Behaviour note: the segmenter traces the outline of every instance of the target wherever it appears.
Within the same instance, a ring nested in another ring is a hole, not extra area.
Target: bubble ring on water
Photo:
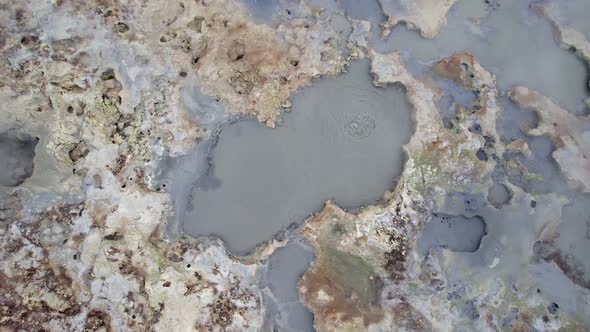
[[[365,138],[371,135],[376,127],[376,123],[374,118],[370,114],[364,113],[357,113],[348,117],[348,118],[344,125],[344,129],[347,134],[351,137],[359,139]]]

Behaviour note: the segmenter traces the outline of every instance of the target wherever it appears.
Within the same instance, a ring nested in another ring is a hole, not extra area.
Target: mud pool
[[[435,214],[422,232],[417,244],[418,250],[422,255],[427,255],[429,250],[437,247],[459,252],[474,252],[479,248],[481,240],[486,234],[486,228],[484,219],[479,216],[468,218],[461,215],[457,216],[442,214]]]
[[[333,200],[341,206],[351,209],[380,200],[385,192],[393,187],[394,181],[401,171],[404,158],[402,147],[409,139],[413,127],[410,110],[402,90],[395,87],[377,88],[372,85],[367,60],[351,65],[348,72],[340,77],[321,79],[292,98],[292,110],[284,115],[282,124],[274,129],[265,128],[254,120],[241,120],[224,126],[210,155],[208,174],[199,181],[192,192],[190,207],[183,220],[184,232],[193,235],[213,235],[221,237],[233,253],[246,254],[263,241],[270,240],[275,233],[292,223],[301,223],[308,215],[320,211],[325,200]]]
[[[304,240],[299,237],[292,238],[288,245],[277,250],[268,260],[260,274],[259,281],[260,286],[263,291],[264,297],[269,307],[269,312],[266,318],[269,329],[273,326],[277,327],[284,331],[300,332],[305,331],[313,331],[313,316],[308,310],[300,301],[296,286],[299,279],[308,268],[313,258],[313,250]]]
[[[38,138],[29,137],[28,135],[12,131],[8,131],[0,134],[0,168],[2,171],[0,174],[0,187],[3,186],[13,187],[22,184],[28,178],[32,176],[34,167],[35,148],[38,142]]]

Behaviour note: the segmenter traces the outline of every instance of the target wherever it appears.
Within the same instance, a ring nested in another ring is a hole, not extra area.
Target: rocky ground
[[[419,76],[409,68],[400,51],[383,54],[368,47],[370,29],[380,29],[384,37],[400,22],[432,39],[446,23],[446,14],[456,1],[380,1],[387,19],[380,28],[366,21],[349,19],[350,33],[343,38],[333,19],[314,2],[300,1],[274,24],[258,23],[238,0],[154,1],[1,0],[0,9],[0,150],[3,173],[0,177],[0,329],[4,331],[91,331],[200,330],[229,331],[267,330],[266,305],[257,282],[259,270],[273,250],[285,244],[289,237],[263,244],[248,257],[233,257],[219,239],[189,237],[169,232],[167,226],[174,218],[172,200],[165,185],[155,180],[161,159],[186,154],[190,149],[215,135],[183,102],[181,89],[193,81],[231,116],[248,115],[273,128],[281,113],[290,109],[289,97],[316,78],[343,73],[351,60],[369,58],[375,86],[402,85],[413,110],[416,131],[405,148],[406,160],[403,172],[382,204],[349,212],[328,201],[322,211],[305,221],[300,230],[315,250],[315,260],[298,283],[300,298],[313,314],[315,330],[500,331],[587,331],[590,327],[590,278],[567,253],[554,245],[568,198],[562,193],[530,193],[508,181],[510,173],[534,179],[519,157],[531,155],[526,140],[501,141],[496,125],[501,109],[495,76],[468,53],[460,51],[429,65],[428,77]],[[525,86],[515,86],[508,94],[520,108],[537,112],[540,121],[535,128],[524,128],[527,135],[548,135],[554,144],[553,158],[573,191],[588,192],[590,185],[590,125],[587,116],[570,113],[548,97]],[[487,233],[474,253],[431,250],[424,256],[416,251],[418,237],[434,214],[452,210],[451,205],[465,205],[466,215],[475,215],[476,196],[486,200],[499,181],[510,193],[510,200],[477,210],[487,220]],[[556,3],[536,3],[530,8],[553,24],[557,45],[572,49],[584,61],[590,61],[588,38],[561,21]],[[458,106],[452,123],[445,126],[437,103],[447,92],[439,80],[449,80],[474,96],[468,107]]]

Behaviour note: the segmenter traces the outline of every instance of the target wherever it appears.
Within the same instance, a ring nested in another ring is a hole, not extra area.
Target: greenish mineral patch
[[[115,78],[115,74],[113,69],[111,68],[107,68],[101,75],[101,79],[104,81],[110,80]]]
[[[96,108],[100,113],[95,115],[96,119],[103,118],[103,122],[110,123],[114,123],[120,116],[119,110],[115,104],[111,99],[107,98],[102,98],[97,101]]]
[[[340,223],[335,223],[332,229],[335,234],[339,236],[346,235],[348,232],[346,226]]]
[[[383,284],[373,267],[360,257],[331,248],[326,249],[328,273],[333,280],[343,289],[352,291],[359,299],[368,304],[377,304]]]

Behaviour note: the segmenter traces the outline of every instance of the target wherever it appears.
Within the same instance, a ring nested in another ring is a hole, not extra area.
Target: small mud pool
[[[296,286],[298,281],[308,268],[313,258],[313,249],[302,239],[298,237],[290,240],[289,244],[282,248],[277,249],[268,259],[267,263],[262,269],[259,282],[264,295],[264,300],[268,310],[267,320],[268,330],[274,330],[294,332],[305,331],[313,331],[313,316],[303,304],[299,300],[299,295]]]
[[[38,138],[34,138],[22,133],[18,133],[14,131],[0,132],[0,168],[2,171],[0,174],[0,186],[14,187],[20,185],[33,174],[34,166],[35,148],[38,142]]]
[[[421,254],[426,255],[430,248],[440,247],[457,252],[475,252],[479,247],[482,239],[486,234],[486,225],[484,219],[479,216],[469,218],[462,216],[456,216],[444,214],[435,214],[430,222],[425,227],[417,243],[418,250]]]
[[[194,235],[216,235],[225,240],[230,250],[237,254],[247,254],[259,243],[271,239],[274,234],[291,223],[300,223],[309,215],[322,209],[324,201],[332,199],[341,206],[354,209],[364,203],[373,203],[381,199],[383,193],[391,188],[396,178],[401,172],[404,158],[402,147],[409,139],[413,130],[410,109],[402,89],[395,87],[377,88],[372,85],[367,60],[351,65],[349,72],[337,78],[327,78],[316,81],[313,85],[297,94],[292,101],[292,111],[284,115],[283,124],[274,129],[265,128],[254,120],[239,121],[224,127],[210,156],[210,167],[207,177],[198,182],[192,192],[192,205],[183,220],[184,232]]]

